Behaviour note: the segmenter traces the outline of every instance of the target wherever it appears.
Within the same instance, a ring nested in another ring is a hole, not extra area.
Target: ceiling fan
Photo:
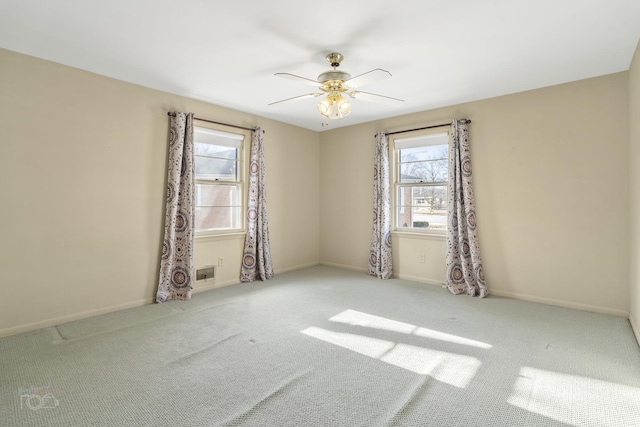
[[[332,119],[337,119],[347,116],[351,111],[351,105],[344,95],[357,99],[381,103],[395,107],[403,105],[404,101],[399,99],[376,94],[353,90],[370,83],[390,77],[392,76],[388,71],[378,68],[353,77],[347,72],[337,70],[344,58],[342,54],[334,52],[325,56],[334,69],[323,72],[314,80],[288,73],[275,73],[276,76],[293,80],[319,88],[320,92],[306,94],[274,102],[268,105],[273,105],[289,101],[299,100],[326,95],[324,99],[317,103],[317,108],[322,116]]]

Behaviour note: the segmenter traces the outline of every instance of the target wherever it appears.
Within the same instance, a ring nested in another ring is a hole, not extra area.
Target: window
[[[394,157],[395,229],[407,231],[428,231],[445,232],[447,223],[448,144],[449,132],[438,132],[403,138],[394,139]]]
[[[195,196],[195,231],[201,234],[205,232],[230,231],[239,231],[243,229],[242,202],[243,198],[242,169],[242,157],[244,135],[232,133],[201,127],[194,127]]]

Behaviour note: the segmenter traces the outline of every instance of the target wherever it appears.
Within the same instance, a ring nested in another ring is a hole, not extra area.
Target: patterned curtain
[[[388,279],[392,277],[391,224],[391,207],[390,179],[389,148],[388,139],[385,133],[381,132],[376,134],[376,147],[374,167],[373,204],[373,225],[368,272],[371,275],[383,279]]]
[[[472,182],[472,174],[467,119],[452,121],[451,141],[449,151],[448,211],[448,224],[446,240],[447,246],[446,262],[447,274],[447,286],[451,293],[458,294],[465,293],[482,298],[488,295],[482,264],[476,226],[475,200]]]
[[[194,240],[194,171],[193,148],[193,113],[186,114],[178,112],[169,114],[170,118],[170,131],[168,161],[168,174],[166,198],[166,211],[164,237],[160,266],[159,283],[156,299],[158,303],[170,300],[190,300],[194,274],[193,254]]]
[[[264,281],[274,276],[270,250],[270,245],[264,180],[265,174],[265,164],[263,148],[263,132],[259,127],[252,131],[252,140],[250,160],[250,169],[247,214],[247,230],[240,278],[241,282],[251,282],[258,278]]]

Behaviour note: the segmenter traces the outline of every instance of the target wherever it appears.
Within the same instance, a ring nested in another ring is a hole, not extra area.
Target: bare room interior
[[[640,410],[640,3],[633,0],[389,2],[238,2],[186,1],[30,2],[11,0],[0,3],[0,268],[0,426],[639,426]]]

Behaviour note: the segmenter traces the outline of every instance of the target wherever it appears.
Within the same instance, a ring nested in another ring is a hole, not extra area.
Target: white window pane
[[[234,160],[225,160],[206,157],[195,156],[195,169],[196,179],[204,179],[233,181],[237,181],[237,162]]]
[[[416,148],[400,149],[400,161],[403,162],[421,160],[433,160],[448,159],[448,145],[436,145],[436,146],[414,147]]]
[[[195,202],[196,206],[216,206],[220,207],[225,206],[230,206],[241,207],[241,193],[239,184],[230,185],[222,184],[209,185],[207,184],[196,184],[195,193]]]
[[[212,230],[237,229],[243,228],[242,227],[241,207],[195,207],[195,223],[197,231]]]
[[[408,186],[404,187],[398,187],[398,204],[396,212],[397,224],[397,228],[407,228],[430,229],[445,230],[447,222],[447,191],[446,186]]]
[[[399,183],[414,182],[446,182],[448,177],[448,145],[433,146],[417,147],[399,150],[399,156],[400,160],[399,165]]]
[[[226,146],[208,144],[195,142],[194,145],[194,154],[197,156],[205,156],[218,158],[231,159],[236,159],[237,157],[238,149]]]
[[[244,139],[244,135],[226,132],[225,132],[212,129],[194,126],[194,142],[215,145],[230,147],[240,148]]]
[[[400,183],[415,182],[423,182],[427,183],[434,182],[446,182],[448,178],[448,167],[447,160],[432,160],[428,161],[422,161],[407,163],[402,163],[400,169]]]
[[[238,229],[242,228],[241,197],[241,188],[240,184],[231,185],[217,184],[196,184],[195,192],[196,210],[195,214],[196,226],[196,231],[230,229]]]
[[[194,127],[194,154],[196,186],[195,191],[195,225],[196,231],[221,230],[237,230],[243,227],[243,216],[242,207],[243,191],[241,163],[241,157],[244,135],[200,127]],[[209,184],[205,181],[217,181]]]

